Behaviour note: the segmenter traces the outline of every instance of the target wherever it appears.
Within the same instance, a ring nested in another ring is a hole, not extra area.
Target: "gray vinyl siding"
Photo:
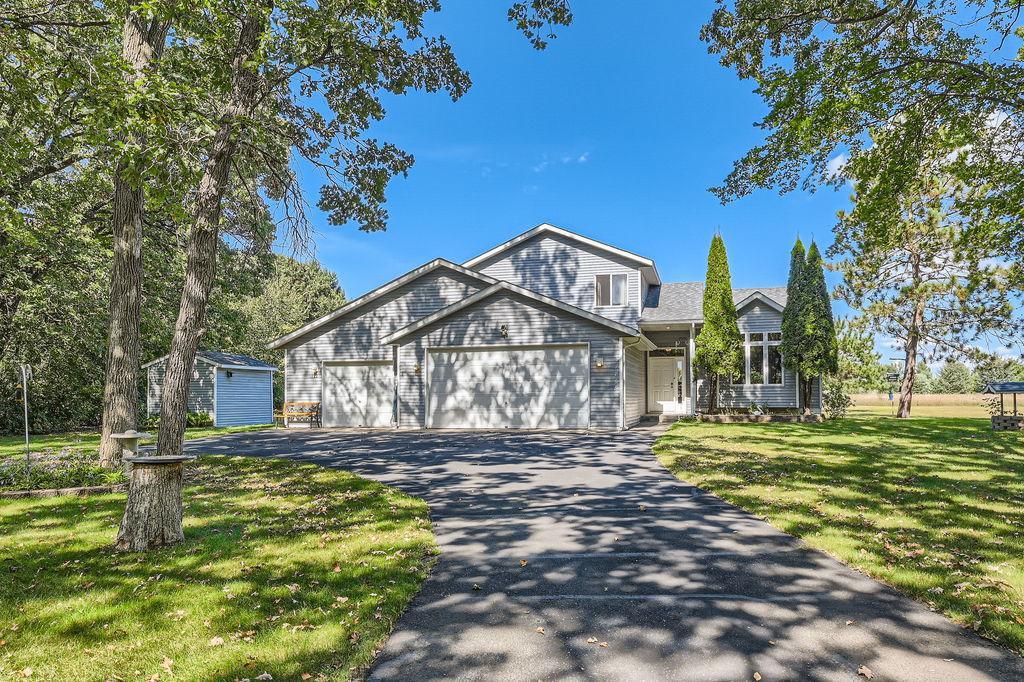
[[[216,427],[273,423],[273,415],[272,373],[268,371],[231,369],[231,377],[227,376],[229,370],[217,369],[217,389],[216,394],[217,402]]]
[[[214,387],[215,367],[207,362],[197,359],[189,385],[188,398],[188,411],[193,412],[206,412],[213,415],[215,411],[214,398]],[[161,408],[162,385],[167,361],[161,361],[147,368],[147,413],[151,415],[160,413]]]
[[[626,428],[632,427],[639,422],[645,410],[646,400],[646,354],[634,344],[626,347],[624,353],[624,363],[625,379],[624,388],[625,424]],[[627,339],[626,344],[630,343]]]
[[[799,404],[798,390],[795,373],[791,370],[783,368],[783,385],[729,385],[724,383],[720,388],[719,405],[723,407],[746,408],[753,402],[764,403],[773,408],[797,408]],[[754,302],[739,311],[738,325],[741,333],[758,332],[781,332],[782,313],[760,302]],[[698,381],[698,403],[701,409],[708,409],[708,382],[703,378]],[[820,409],[820,381],[815,380],[812,402],[812,409]]]
[[[544,234],[528,240],[477,265],[476,269],[497,279],[506,281],[601,315],[627,325],[637,325],[640,312],[641,274],[636,264],[606,252],[558,235]],[[628,274],[627,306],[595,306],[595,276],[599,274]]]
[[[596,429],[617,429],[621,427],[620,365],[622,348],[620,337],[608,329],[557,309],[510,292],[502,292],[489,297],[451,315],[403,340],[398,349],[398,379],[399,425],[403,428],[423,428],[425,424],[425,373],[427,348],[468,347],[478,348],[559,343],[588,343],[590,348],[590,427]],[[502,337],[500,329],[502,324],[507,325],[508,338]],[[598,370],[594,365],[599,357],[605,366]]]
[[[443,267],[431,271],[411,282],[292,342],[286,348],[286,401],[322,401],[320,371],[321,363],[342,360],[388,360],[393,358],[393,347],[380,345],[380,339],[394,331],[476,292],[484,286],[479,280]]]

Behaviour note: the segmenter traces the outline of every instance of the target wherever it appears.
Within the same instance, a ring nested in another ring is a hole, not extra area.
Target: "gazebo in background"
[[[1018,394],[1024,394],[1024,382],[991,382],[984,387],[983,394],[1000,395],[1000,414],[991,416],[992,426],[994,431],[1024,430],[1024,415],[1018,414]],[[1012,414],[1006,414],[1005,396],[1012,395]]]

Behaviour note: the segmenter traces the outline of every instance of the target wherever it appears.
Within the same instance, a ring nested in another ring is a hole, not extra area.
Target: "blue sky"
[[[725,177],[734,160],[762,137],[754,125],[765,109],[749,82],[743,82],[709,55],[697,35],[713,6],[710,0],[646,2],[622,11],[623,2],[574,2],[576,20],[543,52],[535,52],[504,18],[509,1],[447,0],[444,12],[431,18],[430,29],[445,35],[475,83],[469,93],[455,104],[442,94],[415,94],[387,99],[388,117],[374,128],[373,135],[397,144],[417,157],[409,177],[394,179],[389,189],[390,226],[386,232],[366,234],[351,226],[333,227],[315,209],[311,214],[319,231],[316,256],[337,274],[348,297],[355,297],[437,256],[461,262],[541,222],[548,222],[656,259],[663,281],[703,279],[709,240],[717,229],[726,237],[734,287],[785,285],[789,251],[797,234],[829,246],[836,211],[848,205],[847,194],[826,189],[813,194],[763,192],[724,206],[707,190]],[[308,197],[315,199],[320,180],[312,173],[302,178]]]

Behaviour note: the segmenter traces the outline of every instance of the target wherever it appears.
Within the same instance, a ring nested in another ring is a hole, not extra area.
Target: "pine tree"
[[[812,241],[804,268],[802,278],[804,290],[801,295],[801,318],[803,322],[803,346],[799,364],[799,368],[804,380],[801,387],[803,394],[803,407],[805,414],[810,412],[813,378],[835,374],[838,370],[838,345],[828,288],[825,280],[823,260],[816,243]]]
[[[801,240],[798,237],[792,251],[787,286],[787,301],[782,320],[782,339],[780,349],[785,367],[797,373],[798,382],[801,378],[799,373],[804,352],[804,323],[802,319],[805,297],[804,274],[806,267],[806,252]],[[802,388],[797,394],[802,398],[803,394]]]
[[[696,345],[693,363],[705,372],[709,382],[709,411],[714,411],[717,407],[720,377],[741,371],[743,361],[742,340],[737,321],[737,316],[731,283],[731,278],[724,241],[720,235],[715,235],[710,246],[703,300],[703,326],[696,338]]]

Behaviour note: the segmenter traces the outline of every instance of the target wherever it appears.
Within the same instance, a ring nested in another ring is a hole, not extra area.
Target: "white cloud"
[[[532,172],[537,173],[543,172],[551,166],[555,164],[564,165],[570,165],[583,164],[588,162],[590,158],[590,151],[585,151],[578,154],[563,154],[555,160],[551,160],[547,154],[544,154],[541,161],[531,167]]]
[[[840,153],[839,155],[827,161],[826,170],[827,175],[830,180],[838,177],[849,160],[849,155],[845,153]]]

